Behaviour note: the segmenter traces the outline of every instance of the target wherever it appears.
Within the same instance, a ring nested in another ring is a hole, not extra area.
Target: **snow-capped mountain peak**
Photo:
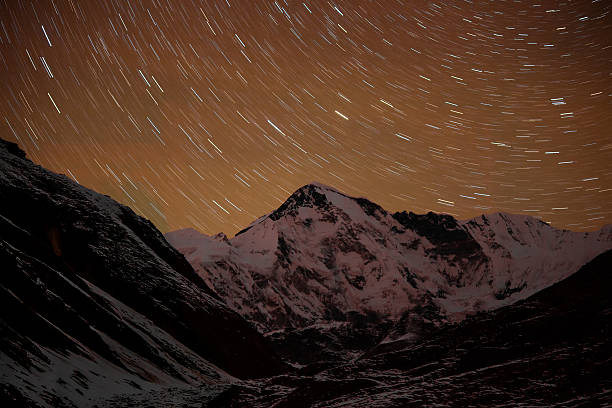
[[[357,221],[366,219],[362,213],[370,215],[378,209],[383,210],[375,204],[370,202],[364,198],[356,198],[350,197],[329,186],[314,182],[302,187],[295,191],[279,208],[266,217],[276,221],[286,216],[297,216],[300,209],[307,208],[311,208],[315,209],[320,213],[327,213],[330,217],[327,221],[336,220],[332,214],[337,214],[343,212],[350,216],[353,221]]]
[[[502,213],[489,214],[461,222],[447,214],[402,212],[390,213],[368,199],[351,197],[333,188],[317,183],[312,183],[299,188],[278,209],[256,221],[231,239],[209,237],[190,231],[177,231],[165,235],[170,243],[183,252],[199,274],[230,306],[256,324],[261,331],[346,320],[355,315],[365,316],[374,321],[396,321],[407,313],[432,322],[461,318],[468,312],[494,308],[517,301],[569,275],[598,254],[612,247],[612,235],[609,228],[591,234],[557,230],[532,217]]]

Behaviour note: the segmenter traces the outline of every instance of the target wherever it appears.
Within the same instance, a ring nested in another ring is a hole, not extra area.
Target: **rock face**
[[[116,393],[127,393],[159,387],[227,383],[236,379],[268,376],[281,372],[285,367],[271,351],[268,342],[239,315],[226,306],[196,273],[183,256],[167,243],[161,233],[149,222],[111,199],[80,186],[64,176],[50,172],[30,162],[16,145],[0,140],[0,400],[11,402],[17,406],[83,406]]]
[[[610,316],[612,283],[612,251],[608,251],[590,262],[573,275],[521,301],[491,312],[482,312],[457,324],[448,325],[417,342],[405,340],[382,344],[372,349],[353,362],[322,370],[315,375],[305,372],[300,376],[284,376],[269,380],[259,388],[236,387],[225,393],[225,407],[339,407],[404,407],[437,406],[444,407],[467,406],[483,407],[550,406],[609,406],[612,402],[612,320]]]
[[[259,219],[231,239],[221,234],[210,238],[191,229],[166,233],[167,240],[185,255],[196,271],[230,307],[257,325],[260,331],[275,337],[279,330],[307,330],[321,326],[342,332],[344,322],[364,322],[382,326],[395,325],[391,333],[394,338],[418,333],[423,326],[435,327],[445,322],[460,321],[468,314],[483,310],[492,310],[518,301],[570,275],[598,254],[612,247],[612,227],[608,226],[597,232],[580,233],[556,229],[532,217],[499,213],[485,215],[466,221],[459,221],[448,215],[430,213],[422,215],[404,212],[390,213],[364,198],[353,198],[321,184],[310,184],[299,189],[277,210]]]
[[[362,356],[355,366],[343,373],[344,378],[350,370],[354,376],[360,368],[381,372],[403,372],[390,386],[373,388],[367,401],[344,395],[357,405],[376,406],[401,406],[411,401],[416,404],[416,395],[432,404],[447,404],[451,401],[458,406],[518,406],[549,406],[557,404],[567,406],[604,406],[612,402],[610,387],[612,383],[612,319],[610,315],[612,282],[612,251],[607,251],[585,265],[573,275],[521,301],[494,311],[473,316],[456,325],[445,327],[424,341],[414,344],[403,341],[380,345]],[[419,371],[419,379],[410,384],[406,380],[414,376]],[[394,396],[389,398],[392,389]],[[331,407],[336,404],[324,404]]]

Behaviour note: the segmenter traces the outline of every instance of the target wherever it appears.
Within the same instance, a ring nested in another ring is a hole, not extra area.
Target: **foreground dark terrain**
[[[612,404],[611,323],[612,239],[610,226],[588,235],[556,230],[530,217],[497,214],[466,221],[435,214],[389,213],[365,199],[355,199],[318,184],[303,187],[275,212],[260,219],[234,238],[204,237],[192,230],[168,234],[168,238],[186,257],[173,248],[152,224],[110,199],[31,163],[17,146],[0,140],[0,405],[42,407],[119,406],[251,407],[530,406],[592,406]]]
[[[238,378],[264,377],[281,372],[286,368],[271,351],[266,340],[241,317],[225,306],[197,275],[181,255],[168,244],[152,224],[107,197],[81,187],[64,176],[57,175],[32,164],[16,146],[0,140],[0,303],[0,363],[1,399],[18,405],[82,406],[109,395],[169,385],[226,383]]]

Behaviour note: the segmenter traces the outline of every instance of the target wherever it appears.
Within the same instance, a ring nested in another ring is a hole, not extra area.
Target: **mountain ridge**
[[[385,320],[400,321],[405,313],[418,308],[429,309],[426,321],[435,325],[448,321],[459,320],[472,311],[493,309],[521,299],[568,276],[593,257],[612,246],[612,225],[598,231],[582,233],[556,229],[533,217],[497,212],[459,221],[447,214],[400,212],[390,213],[369,199],[349,196],[321,183],[310,183],[298,189],[277,209],[259,218],[233,237],[212,238],[201,235],[195,230],[182,230],[166,233],[167,240],[183,253],[203,279],[235,310],[257,325],[262,333],[288,327],[300,329],[312,324],[343,320],[354,311],[363,315],[378,314]]]
[[[319,366],[313,375],[306,366],[304,376],[292,382],[278,378],[276,384],[289,384],[285,394],[273,400],[274,407],[327,407],[366,406],[370,407],[455,406],[609,406],[612,400],[611,383],[610,333],[612,328],[610,316],[612,277],[609,266],[612,260],[612,249],[597,256],[569,277],[523,300],[493,311],[479,313],[461,322],[447,325],[423,339],[400,340],[377,345],[352,361],[330,366]],[[236,387],[226,407],[250,406],[263,408],[272,405],[265,392]]]
[[[212,289],[205,284],[182,255],[167,243],[162,234],[148,221],[108,197],[84,188],[65,176],[53,173],[31,162],[17,146],[0,139],[0,280],[0,400],[19,401],[36,406],[74,406],[91,405],[93,400],[107,397],[104,390],[111,389],[118,393],[127,393],[164,386],[226,384],[245,378],[269,376],[288,369],[272,351],[269,342],[238,314],[227,307]]]
[[[175,250],[151,224],[116,202],[32,163],[19,148],[0,139],[0,372],[0,400],[4,406],[58,407],[99,406],[295,407],[300,406],[405,406],[425,403],[499,405],[601,402],[610,401],[609,315],[610,249],[580,268],[581,262],[611,244],[611,228],[584,234],[557,230],[529,217],[500,214],[459,221],[448,215],[388,212],[366,199],[354,198],[318,185],[307,187],[272,217],[260,217],[243,233],[230,239],[222,233],[209,238],[190,228],[168,237],[186,256]],[[261,336],[241,315],[249,319],[266,336]]]

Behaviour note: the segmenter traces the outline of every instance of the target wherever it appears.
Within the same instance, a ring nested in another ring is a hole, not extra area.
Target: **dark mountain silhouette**
[[[82,187],[62,175],[57,175],[30,162],[16,145],[0,140],[0,313],[1,377],[0,400],[56,406],[87,405],[110,390],[126,393],[162,384],[175,385],[232,382],[235,378],[263,377],[281,372],[285,367],[275,356],[264,338],[241,317],[227,307],[194,271],[185,258],[167,243],[162,235],[151,223],[109,198]]]

